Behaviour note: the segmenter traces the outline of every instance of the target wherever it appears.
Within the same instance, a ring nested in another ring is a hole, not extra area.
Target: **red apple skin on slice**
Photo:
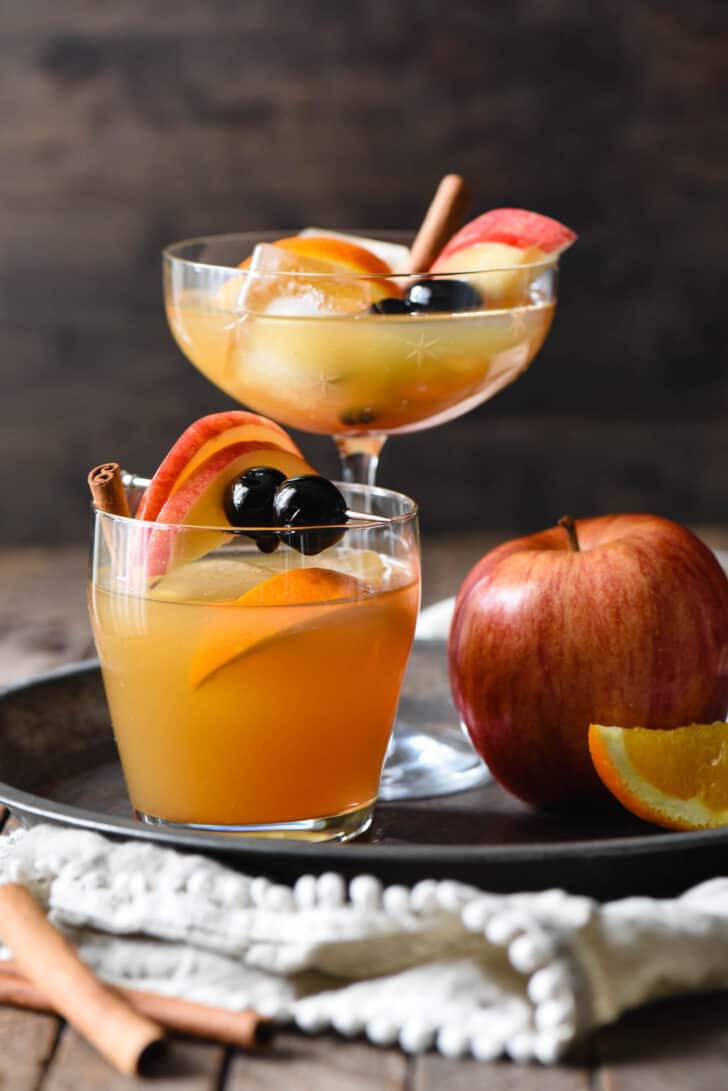
[[[499,243],[522,250],[538,250],[544,255],[556,255],[576,241],[577,235],[569,228],[552,218],[523,209],[504,208],[491,210],[469,222],[452,237],[438,256],[432,268],[433,273],[441,270],[454,271],[457,264],[462,271],[468,271],[469,265],[448,261],[461,251],[465,259],[465,251],[486,243]]]
[[[223,508],[224,492],[230,481],[254,466],[270,466],[278,469],[288,477],[317,473],[300,455],[284,450],[273,443],[238,442],[218,450],[194,470],[187,480],[169,498],[159,512],[156,523],[205,528],[220,526],[220,531],[202,529],[197,533],[187,530],[183,533],[164,527],[151,531],[146,560],[146,574],[149,579],[157,578],[183,563],[188,563],[221,546],[227,538],[225,531],[231,529]]]
[[[156,520],[162,508],[172,494],[197,467],[219,448],[238,442],[262,442],[271,443],[302,457],[301,452],[285,430],[268,418],[244,410],[232,410],[202,417],[191,424],[177,440],[163,460],[151,481],[136,511],[136,518],[151,521]]]

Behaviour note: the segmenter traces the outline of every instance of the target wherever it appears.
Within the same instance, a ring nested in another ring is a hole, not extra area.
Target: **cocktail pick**
[[[347,508],[346,513],[347,521],[365,524],[378,525],[384,523],[397,522],[400,517],[396,516],[391,517],[356,511]],[[120,475],[124,488],[146,488],[150,483],[150,479],[133,474],[122,470]],[[240,533],[244,533],[246,528],[238,528]],[[273,531],[287,528],[272,528]]]
[[[347,508],[345,515],[349,522],[375,525],[395,523],[401,520],[402,516],[387,516],[363,512],[358,512]]]

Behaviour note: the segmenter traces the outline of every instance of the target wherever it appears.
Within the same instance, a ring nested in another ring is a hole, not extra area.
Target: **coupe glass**
[[[476,269],[462,273],[378,275],[350,272],[312,271],[273,247],[266,248],[273,265],[240,269],[259,243],[271,243],[295,231],[206,236],[173,244],[164,251],[163,263],[166,316],[181,351],[204,375],[237,401],[290,427],[307,432],[332,435],[340,454],[344,480],[374,485],[379,457],[387,436],[416,431],[451,421],[494,395],[524,372],[545,340],[553,318],[556,299],[557,266],[554,259],[514,267]],[[413,798],[455,792],[475,785],[488,776],[484,766],[457,728],[432,738],[413,725],[397,724],[384,769],[380,794],[383,799]],[[417,280],[425,277],[443,309],[398,314],[396,303]],[[411,238],[395,232],[372,231],[351,233],[406,245]]]
[[[251,835],[296,837],[308,840],[346,840],[363,832],[370,823],[419,607],[419,555],[416,504],[391,490],[340,483],[348,507],[367,515],[340,528],[341,539],[311,557],[288,545],[291,532],[279,531],[282,543],[274,553],[262,554],[246,531],[151,522],[94,511],[89,589],[90,614],[117,744],[131,803],[142,822]],[[321,528],[296,528],[295,535],[321,535]]]

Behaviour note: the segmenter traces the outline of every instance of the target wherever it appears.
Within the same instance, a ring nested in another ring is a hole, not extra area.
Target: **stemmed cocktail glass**
[[[301,259],[269,245],[292,231],[200,237],[174,244],[164,251],[165,306],[171,330],[184,355],[208,378],[234,399],[286,426],[333,437],[340,452],[344,480],[374,485],[379,455],[387,436],[421,430],[451,421],[494,395],[526,369],[545,340],[555,311],[557,270],[555,257],[527,264],[442,275],[348,271]],[[472,787],[487,773],[458,728],[443,729],[434,738],[413,725],[397,724],[383,772],[380,797],[390,799],[435,795]],[[394,232],[365,232],[360,237],[379,239],[393,269],[407,239]],[[404,295],[422,301],[422,308],[402,306]],[[253,254],[252,266],[240,267]]]

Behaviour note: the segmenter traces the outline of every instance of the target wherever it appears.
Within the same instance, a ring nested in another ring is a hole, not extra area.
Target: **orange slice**
[[[278,605],[297,605],[306,603],[323,602],[330,603],[334,601],[361,597],[363,585],[359,579],[344,573],[319,567],[298,568],[280,572],[263,581],[248,591],[237,600],[238,604],[271,606]]]
[[[272,245],[302,256],[331,263],[343,271],[380,276],[388,276],[393,271],[382,259],[364,247],[349,241],[327,236],[291,236],[274,241]],[[250,263],[250,257],[240,263],[240,268],[247,268]]]
[[[687,830],[728,826],[728,722],[716,722],[711,724],[694,724],[667,730],[616,727],[591,724],[589,730],[589,748],[596,771],[606,786],[627,809],[639,817],[667,828]]]
[[[264,580],[233,602],[216,610],[193,659],[190,672],[190,683],[193,688],[199,687],[223,667],[275,640],[303,631],[310,626],[337,617],[342,609],[350,609],[353,601],[367,597],[368,587],[360,580],[344,573],[318,567],[311,567],[280,572]]]
[[[221,303],[233,311],[241,309],[249,313],[296,317],[329,316],[365,312],[374,301],[399,293],[395,283],[387,277],[390,268],[376,256],[363,248],[339,239],[296,236],[256,246],[252,255],[241,264],[240,268],[249,269],[253,276],[240,282],[230,281],[220,290]]]

